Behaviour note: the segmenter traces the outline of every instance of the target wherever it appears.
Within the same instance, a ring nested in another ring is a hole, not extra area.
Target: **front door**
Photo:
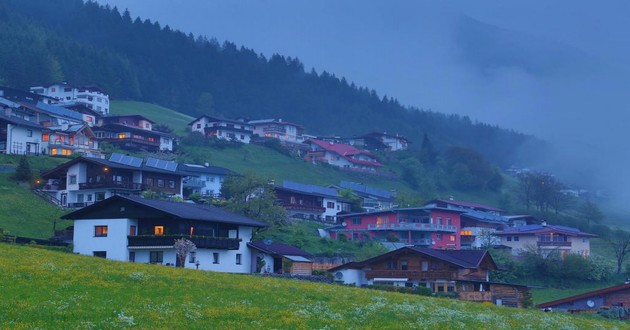
[[[63,206],[67,206],[67,193],[62,193],[61,196],[61,205]]]

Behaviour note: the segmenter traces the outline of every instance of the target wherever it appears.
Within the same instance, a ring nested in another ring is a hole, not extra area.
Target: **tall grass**
[[[424,297],[332,285],[172,268],[161,266],[125,263],[4,244],[0,248],[0,329],[116,329],[129,328],[154,329],[411,329],[623,329],[627,324],[591,316],[582,316],[517,309],[438,298]]]

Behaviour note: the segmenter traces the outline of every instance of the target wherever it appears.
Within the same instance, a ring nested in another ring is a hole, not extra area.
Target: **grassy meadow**
[[[5,232],[14,235],[38,238],[50,238],[53,234],[53,222],[67,212],[60,208],[46,202],[32,193],[28,184],[20,184],[10,179],[13,173],[9,172],[4,172],[0,174],[0,226]],[[69,160],[66,158],[55,158],[42,156],[38,157],[31,156],[27,158],[33,171],[37,173],[42,169],[50,168]],[[19,162],[20,156],[8,155],[0,155],[0,166],[16,167]],[[56,228],[61,229],[71,224],[69,221],[59,222]]]
[[[118,262],[10,244],[0,244],[0,328],[7,329],[117,329],[130,328],[153,329],[413,329],[627,329],[627,323],[609,320],[592,315],[574,315],[526,310],[453,300],[385,292],[326,284],[179,269],[161,266]]]

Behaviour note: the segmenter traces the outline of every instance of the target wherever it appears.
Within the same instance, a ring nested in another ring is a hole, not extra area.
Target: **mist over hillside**
[[[399,0],[380,2],[322,0],[317,2],[257,1],[212,2],[195,0],[183,4],[157,0],[150,6],[131,0],[99,0],[129,10],[132,14],[159,20],[176,28],[250,47],[268,56],[277,53],[299,57],[307,68],[314,67],[318,72],[327,71],[396,98],[403,104],[445,113],[465,115],[475,120],[540,136],[556,146],[552,152],[526,155],[526,165],[553,172],[565,180],[591,188],[603,188],[622,203],[627,197],[625,191],[630,179],[620,178],[621,169],[630,165],[625,153],[619,153],[628,137],[623,125],[627,117],[625,109],[629,104],[627,86],[630,49],[627,15],[630,5],[626,1],[615,0],[600,4],[581,2],[535,0],[521,3],[496,0],[462,1],[409,1]]]
[[[305,125],[307,133],[349,136],[375,131],[404,134],[419,147],[424,133],[428,134],[435,145],[441,148],[457,145],[476,149],[497,165],[506,166],[523,161],[522,150],[527,147],[529,155],[538,151],[544,144],[531,136],[473,121],[465,116],[451,115],[405,107],[395,99],[331,73],[307,69],[299,59],[277,55],[268,57],[250,49],[174,30],[165,24],[137,17],[133,18],[129,12],[78,0],[64,0],[53,3],[34,0],[2,0],[0,4],[0,14],[7,18],[0,33],[3,42],[18,51],[2,53],[0,60],[9,64],[0,71],[0,77],[8,84],[22,88],[58,80],[102,85],[115,98],[140,100],[160,104],[194,116],[202,114],[221,115],[233,118],[240,116],[252,118],[280,118]]]

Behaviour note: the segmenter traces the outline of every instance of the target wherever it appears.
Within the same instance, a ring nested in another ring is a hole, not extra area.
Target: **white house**
[[[241,142],[246,144],[250,143],[251,138],[254,129],[252,125],[244,121],[239,121],[223,119],[203,115],[189,123],[192,132],[198,132],[207,137],[214,137],[225,140]]]
[[[55,83],[47,87],[41,86],[31,87],[30,92],[55,98],[60,102],[77,102],[85,104],[89,108],[103,115],[109,114],[109,96],[101,89],[95,86],[74,86],[64,82],[60,83]]]
[[[309,145],[310,149],[305,159],[314,163],[321,162],[345,169],[365,171],[373,172],[383,165],[377,161],[374,155],[367,151],[355,148],[349,145],[313,139],[303,142]]]
[[[299,125],[284,121],[281,119],[263,119],[261,120],[252,120],[248,122],[253,128],[253,133],[261,137],[272,138],[278,138],[281,142],[296,143],[301,143],[303,140],[301,134],[303,127]]]
[[[143,159],[114,153],[109,160],[86,157],[79,157],[65,163],[43,174],[42,178],[46,181],[41,189],[48,194],[62,206],[69,207],[84,207],[118,194],[135,195],[147,190],[170,196],[183,196],[183,190],[182,179],[184,175],[177,170],[177,163],[149,158],[145,162]]]
[[[195,243],[197,249],[188,255],[184,267],[221,272],[242,273],[250,273],[256,260],[247,244],[251,239],[255,231],[267,224],[213,206],[146,199],[138,197],[116,195],[98,203],[73,212],[61,218],[74,220],[73,244],[75,253],[121,261],[180,266],[174,247],[175,239],[185,238]]]
[[[507,227],[502,230],[493,233],[500,238],[500,244],[512,248],[512,255],[519,255],[532,249],[540,251],[545,257],[551,253],[558,253],[563,257],[568,254],[577,254],[586,257],[590,255],[590,238],[598,237],[596,235],[584,232],[576,228],[563,226],[548,225],[544,221],[543,224],[536,224],[514,227]]]
[[[233,174],[233,172],[226,168],[215,166],[211,166],[206,163],[205,165],[187,164],[180,164],[178,170],[185,175],[183,180],[184,194],[186,197],[195,193],[203,196],[216,197],[220,194],[221,187],[223,182],[228,175]]]

